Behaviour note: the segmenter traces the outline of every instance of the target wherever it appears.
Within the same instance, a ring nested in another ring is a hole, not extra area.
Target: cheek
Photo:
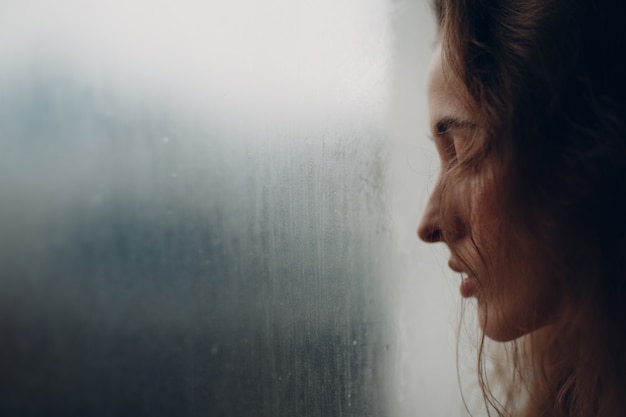
[[[547,257],[524,231],[515,231],[514,225],[507,224],[503,217],[485,210],[476,244],[481,253],[482,273],[480,277],[481,291],[477,296],[483,330],[490,338],[501,341],[510,340],[549,324],[559,309],[560,297],[556,278],[549,267],[550,263]]]
[[[466,175],[462,177],[455,177],[452,181],[448,178],[443,178],[441,213],[441,224],[446,242],[454,254],[462,260],[474,273],[479,274],[484,268],[483,262],[495,258],[494,250],[498,247],[497,241],[499,236],[493,232],[498,230],[497,226],[501,218],[498,214],[495,188],[490,178],[483,175]]]
[[[476,248],[484,257],[483,261],[488,264],[492,264],[502,256],[501,251],[507,242],[504,218],[497,197],[496,187],[490,179],[478,178],[471,185],[471,191],[468,201],[465,202],[468,212],[468,219],[469,231]]]
[[[520,284],[513,276],[520,266],[518,260],[519,252],[514,248],[513,235],[510,226],[506,224],[497,204],[493,199],[493,195],[488,190],[484,190],[472,215],[472,236],[477,254],[476,259],[480,273],[479,279],[485,292],[495,294],[513,290],[513,287]]]
[[[476,275],[481,287],[476,294],[478,303],[481,326],[489,338],[502,341],[513,339],[549,323],[559,308],[559,293],[554,272],[551,268],[550,256],[542,251],[536,237],[530,236],[527,230],[512,223],[506,213],[494,175],[484,175],[468,181],[459,203],[468,231],[466,238],[459,240],[453,249]]]
[[[506,293],[516,293],[522,284],[516,276],[521,267],[519,258],[520,253],[516,245],[515,235],[503,212],[502,206],[498,200],[497,188],[491,178],[483,178],[475,181],[472,187],[472,196],[467,205],[469,209],[469,238],[465,248],[470,266],[476,274],[481,286],[481,293],[492,298],[511,298]]]

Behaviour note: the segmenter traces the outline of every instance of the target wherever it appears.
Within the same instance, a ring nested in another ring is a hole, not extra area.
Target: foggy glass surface
[[[404,138],[427,146],[403,120],[423,119],[424,108],[405,108],[402,82],[421,82],[433,35],[426,6],[382,0],[299,3],[284,0],[232,2],[96,1],[3,2],[0,8],[0,370],[0,415],[93,416],[375,416],[436,415],[457,402],[452,364],[436,342],[420,350],[435,319],[435,335],[446,334],[448,317],[432,318],[441,304],[416,280],[414,264],[432,255],[411,253],[403,233],[414,226],[425,188],[414,182],[416,170],[425,184],[430,167],[415,168],[407,158]],[[411,40],[399,42],[405,26],[417,29],[420,64],[411,63]],[[451,389],[433,396],[421,383]]]

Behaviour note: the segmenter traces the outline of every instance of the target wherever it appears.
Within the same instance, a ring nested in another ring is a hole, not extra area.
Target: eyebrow
[[[471,129],[475,129],[477,125],[473,122],[452,117],[444,117],[438,121],[435,125],[435,131],[437,135],[442,135],[448,132],[449,130],[458,128]]]

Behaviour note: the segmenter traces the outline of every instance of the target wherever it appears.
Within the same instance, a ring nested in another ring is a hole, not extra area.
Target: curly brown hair
[[[512,224],[546,255],[532,262],[542,262],[552,269],[562,298],[558,314],[547,331],[536,331],[512,343],[508,364],[515,378],[509,381],[507,401],[501,401],[492,395],[483,365],[479,374],[484,396],[500,415],[511,415],[510,407],[524,395],[524,407],[517,412],[525,416],[626,416],[626,68],[622,63],[626,50],[626,2],[605,0],[434,0],[433,7],[438,21],[443,54],[454,74],[467,88],[480,125],[485,129],[484,141],[473,148],[473,156],[442,178],[449,188],[488,157],[500,160],[498,203],[508,225]],[[453,221],[442,221],[442,234],[446,234]],[[483,363],[482,343],[478,360]],[[528,388],[522,395],[521,385]]]

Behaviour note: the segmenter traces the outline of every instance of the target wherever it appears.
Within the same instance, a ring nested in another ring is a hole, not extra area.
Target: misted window
[[[0,14],[0,414],[20,416],[377,416],[445,415],[443,410],[461,410],[456,393],[453,317],[440,306],[446,302],[441,273],[413,233],[435,164],[424,138],[423,78],[435,33],[427,5],[385,0],[315,1],[93,1],[3,1]]]

